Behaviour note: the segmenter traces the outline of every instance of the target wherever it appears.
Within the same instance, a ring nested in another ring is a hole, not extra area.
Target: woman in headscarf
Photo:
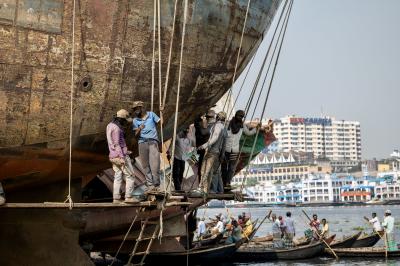
[[[257,128],[250,129],[247,125],[243,123],[245,112],[239,109],[229,123],[227,132],[227,136],[225,144],[225,160],[222,165],[222,177],[224,185],[225,190],[227,191],[231,190],[231,180],[235,173],[236,168],[240,151],[240,139],[243,133],[248,136],[255,135]]]

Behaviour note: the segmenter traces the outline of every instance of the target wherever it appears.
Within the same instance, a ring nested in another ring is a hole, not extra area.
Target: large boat
[[[130,1],[82,0],[78,1],[48,0],[4,0],[0,4],[0,179],[6,192],[8,204],[0,209],[0,265],[7,265],[72,265],[92,265],[82,247],[105,252],[115,252],[125,232],[138,212],[142,210],[127,243],[135,243],[142,219],[158,220],[162,210],[156,206],[135,206],[123,207],[105,203],[89,204],[77,203],[71,212],[62,204],[41,204],[45,202],[62,202],[68,193],[69,144],[72,143],[71,197],[76,203],[81,201],[83,187],[97,185],[98,178],[109,166],[105,136],[105,127],[119,108],[129,109],[133,101],[142,99],[149,110],[154,98],[154,112],[159,112],[159,99],[166,93],[164,109],[164,136],[166,140],[172,136],[177,92],[180,46],[183,25],[184,1],[177,1],[176,14],[173,0],[160,0],[160,51],[153,49],[153,31],[155,8],[151,0]],[[237,76],[241,73],[257,49],[280,6],[282,0],[251,0],[246,26],[244,24],[248,1],[240,0],[189,0],[182,62],[181,87],[178,124],[181,129],[191,123],[195,117],[214,105],[231,86],[243,26],[244,34],[239,60]],[[159,243],[160,249],[173,246],[175,237],[186,235],[183,214],[205,203],[195,199],[190,207],[169,205],[164,211],[166,239]],[[164,86],[172,35],[173,40],[170,72],[166,91]],[[152,66],[153,50],[155,54],[154,90],[152,86]],[[72,137],[70,142],[69,129],[72,120]],[[126,246],[123,252],[130,253],[131,249]],[[71,92],[73,111],[70,116]],[[176,16],[174,33],[171,29]],[[73,83],[71,81],[73,60]]]

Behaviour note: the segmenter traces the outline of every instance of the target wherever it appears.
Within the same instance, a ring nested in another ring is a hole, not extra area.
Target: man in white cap
[[[160,160],[159,143],[157,129],[157,124],[161,122],[162,123],[161,119],[153,112],[145,110],[143,101],[135,101],[132,107],[135,117],[133,120],[133,131],[138,138],[139,154],[141,165],[145,171],[146,179],[147,191],[155,190],[156,191],[160,190],[160,178],[161,174],[160,167]]]
[[[114,172],[113,195],[113,203],[122,203],[121,192],[121,187],[123,179],[124,179],[126,183],[125,200],[126,203],[134,203],[140,201],[132,196],[132,194],[134,187],[134,176],[133,169],[129,155],[131,153],[127,148],[124,133],[124,126],[126,126],[129,118],[129,114],[126,110],[122,109],[117,112],[116,117],[107,126],[106,132],[109,150],[109,158],[113,168]]]
[[[386,210],[385,213],[384,221],[383,221],[382,225],[385,230],[387,246],[387,250],[389,251],[393,251],[397,250],[397,248],[394,236],[394,223],[395,223],[394,219],[391,215],[391,211],[390,210]]]

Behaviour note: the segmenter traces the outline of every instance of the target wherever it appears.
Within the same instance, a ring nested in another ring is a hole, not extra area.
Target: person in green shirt
[[[395,241],[394,232],[394,219],[391,215],[391,211],[390,210],[386,210],[385,213],[384,221],[383,221],[382,225],[385,231],[386,236],[387,248],[388,251],[393,251],[397,250],[397,246]]]

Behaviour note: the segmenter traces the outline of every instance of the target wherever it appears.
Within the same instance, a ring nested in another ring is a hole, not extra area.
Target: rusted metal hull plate
[[[51,177],[65,178],[67,174],[67,160],[70,116],[69,112],[72,33],[72,1],[50,0],[2,0],[0,11],[0,178],[8,186],[5,179],[35,176],[32,180],[47,180]],[[108,166],[104,131],[106,125],[119,108],[128,108],[133,100],[143,100],[150,108],[153,14],[153,1],[143,0],[82,0],[76,2],[75,37],[75,63],[73,127],[73,176],[80,176],[104,169]],[[190,0],[184,50],[180,100],[179,126],[188,125],[196,115],[215,104],[230,86],[246,10],[247,0]],[[239,65],[240,74],[260,43],[264,31],[268,29],[281,0],[252,0]],[[178,1],[176,28],[173,39],[173,49],[165,112],[165,137],[170,138],[173,124],[178,78],[179,55],[183,16],[183,1]],[[163,0],[161,6],[161,54],[162,86],[165,80],[174,6],[174,0]],[[159,99],[158,76],[158,62],[156,62],[155,112],[158,112]],[[17,169],[22,165],[26,165],[25,169]],[[80,82],[84,79],[90,83]]]

